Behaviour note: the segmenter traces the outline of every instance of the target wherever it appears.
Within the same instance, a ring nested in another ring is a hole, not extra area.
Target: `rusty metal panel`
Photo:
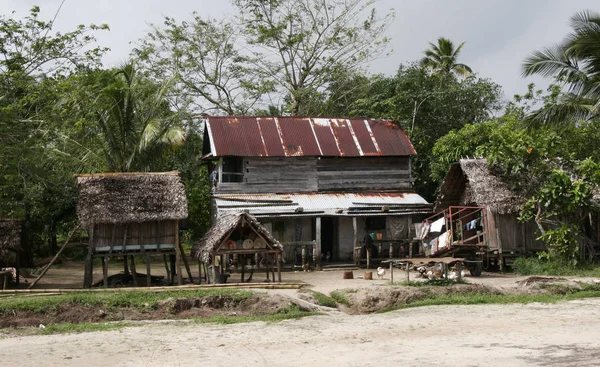
[[[370,127],[368,129],[368,121],[364,120],[353,120],[349,123],[351,123],[352,129],[354,133],[362,151],[364,156],[377,156],[381,155],[381,152],[375,144],[375,140]]]
[[[258,125],[256,119],[229,117],[217,117],[211,119],[210,129],[212,141],[216,149],[215,156],[248,156],[247,152],[252,152],[251,156],[265,156],[267,152],[262,141],[261,136],[258,132]]]
[[[331,125],[334,136],[337,141],[341,156],[361,156],[359,149],[354,139],[354,136],[346,120],[331,120]]]
[[[413,147],[405,133],[396,123],[390,121],[380,120],[369,120],[369,124],[372,131],[374,138],[378,145],[381,151],[381,155],[412,155],[416,153]]]
[[[313,127],[315,134],[317,140],[321,149],[322,156],[340,156],[341,154],[339,149],[338,144],[334,135],[331,127],[331,123],[329,119],[313,119]]]
[[[284,146],[283,147],[286,156],[320,156],[321,153],[312,128],[310,119],[306,118],[282,117],[278,117],[277,121],[280,128],[282,138]]]
[[[268,157],[278,157],[285,156],[285,152],[281,143],[281,140],[277,126],[274,118],[257,118],[258,122],[259,132],[258,132],[261,136]],[[247,154],[246,156],[251,156],[251,154]]]

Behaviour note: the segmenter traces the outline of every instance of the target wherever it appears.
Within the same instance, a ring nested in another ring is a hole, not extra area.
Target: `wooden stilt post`
[[[176,271],[175,268],[176,264],[176,260],[175,255],[171,254],[169,255],[170,265],[170,283],[171,285],[174,284],[175,280],[175,275]]]
[[[241,283],[244,283],[245,281],[245,271],[246,259],[246,255],[240,255],[241,262],[242,266],[241,271]]]
[[[199,285],[202,284],[202,269],[201,271],[202,265],[202,263],[199,259],[198,262],[198,283]]]
[[[94,240],[94,225],[91,225],[89,231],[89,235],[88,252],[86,258],[85,270],[84,277],[84,288],[91,288],[93,281],[93,261],[94,243],[93,238]],[[30,288],[34,285],[32,284]]]
[[[409,271],[410,267],[409,268],[409,264],[407,261],[406,266],[406,279],[407,285],[410,281],[410,275]]]
[[[281,255],[279,254],[278,253],[276,257],[277,261],[277,265],[278,277],[278,282],[282,283],[281,270]]]
[[[367,269],[370,269],[371,250],[371,248],[368,248],[366,251],[366,257]]]
[[[126,278],[130,273],[128,265],[128,257],[126,256],[124,256],[124,262],[123,260],[124,270],[124,274]]]
[[[185,253],[184,252],[183,247],[180,242],[179,244],[179,248],[181,253],[181,255],[186,271],[191,284],[193,284],[193,277],[191,271],[190,266]]]
[[[321,255],[322,251],[321,234],[321,217],[316,217],[316,229],[315,238],[316,242],[315,255],[316,261],[315,265],[316,269],[321,270]]]
[[[182,255],[180,250],[179,235],[179,229],[177,224],[175,235],[175,240],[176,244],[175,253],[176,268],[177,274],[176,273],[177,278],[177,282],[178,286],[183,284],[181,270],[181,257]]]
[[[213,284],[217,284],[216,279],[216,254],[213,254],[212,259],[212,282]]]
[[[353,227],[353,240],[354,238],[353,245],[353,250],[354,264],[356,265],[360,265],[360,252],[359,252],[357,257],[356,249],[358,242],[358,232],[357,221],[357,217],[353,217],[352,219]]]
[[[302,268],[304,271],[304,267],[307,262],[307,252],[306,245],[302,245],[301,250],[301,258],[302,256],[301,262]]]
[[[163,255],[164,265],[166,270],[167,282],[168,284],[172,284],[172,279],[171,281],[170,273],[171,273],[168,265],[167,256],[166,254]]]
[[[390,261],[390,280],[392,284],[394,280],[393,279],[393,263],[394,262]]]
[[[146,254],[146,286],[149,287],[151,286],[151,268],[150,255],[148,254]]]
[[[106,289],[108,288],[108,261],[106,256],[102,256],[101,258],[102,260],[103,280],[103,288]]]
[[[133,284],[136,288],[138,285],[137,278],[137,274],[135,262],[135,256],[132,255],[131,258],[131,268]]]

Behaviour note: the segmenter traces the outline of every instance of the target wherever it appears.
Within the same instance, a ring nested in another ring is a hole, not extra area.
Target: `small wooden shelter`
[[[178,172],[165,172],[161,173],[114,173],[77,175],[79,198],[77,211],[80,224],[89,230],[89,244],[84,281],[84,287],[92,287],[93,257],[101,257],[103,261],[104,286],[107,287],[108,258],[121,255],[125,258],[124,271],[128,275],[127,257],[131,258],[131,272],[136,275],[134,256],[146,256],[146,284],[150,286],[150,256],[163,256],[167,269],[167,256],[170,260],[170,271],[168,268],[168,277],[171,283],[176,275],[178,284],[182,284],[180,265],[182,254],[179,236],[179,222],[187,217],[187,200],[184,186],[180,179]],[[137,276],[133,276],[133,284],[137,286]]]
[[[444,210],[451,206],[479,206],[487,208],[487,240],[490,254],[498,260],[500,266],[503,266],[505,257],[515,257],[525,253],[546,250],[545,244],[537,239],[537,227],[533,221],[523,222],[518,221],[519,208],[526,200],[511,190],[505,182],[491,171],[485,159],[463,159],[452,165],[440,188],[435,208],[436,212]]]
[[[19,277],[19,268],[25,266],[32,266],[32,258],[30,249],[25,244],[23,240],[22,225],[20,221],[11,219],[0,219],[0,270],[3,268],[16,268],[16,280],[18,285]]]
[[[231,263],[234,268],[241,264],[242,278],[244,282],[244,270],[249,266],[254,270],[263,267],[269,277],[269,267],[273,274],[273,282],[275,278],[274,273],[276,267],[278,275],[278,281],[281,282],[281,264],[283,252],[283,247],[255,217],[245,212],[229,212],[218,216],[214,224],[200,240],[192,247],[192,256],[205,264],[212,264],[212,282],[217,283],[216,267],[220,265]],[[254,265],[249,265],[248,262],[254,262]]]

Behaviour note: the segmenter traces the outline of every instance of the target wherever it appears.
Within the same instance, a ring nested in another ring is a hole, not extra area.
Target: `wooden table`
[[[447,266],[456,263],[459,265],[459,272],[458,279],[462,278],[461,277],[461,271],[463,267],[464,258],[441,257],[443,258],[417,258],[395,259],[385,260],[381,263],[390,263],[390,279],[393,283],[393,267],[394,265],[406,267],[406,281],[409,282],[410,280],[409,272],[410,270],[410,265],[427,265],[432,263],[437,264],[444,264],[444,273],[447,273]]]

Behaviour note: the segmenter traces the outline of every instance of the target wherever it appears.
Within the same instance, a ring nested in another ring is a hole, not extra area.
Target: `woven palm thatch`
[[[452,205],[471,205],[486,206],[496,213],[502,214],[517,213],[521,204],[525,201],[522,197],[513,192],[500,178],[492,173],[488,166],[486,159],[461,159],[460,161],[452,165],[441,186],[436,205],[436,210],[440,210]]]
[[[205,263],[209,263],[211,254],[215,253],[219,246],[226,241],[233,231],[244,221],[265,239],[269,247],[283,251],[283,247],[259,221],[253,216],[244,212],[238,212],[236,213],[224,213],[218,217],[214,224],[196,244],[192,247],[192,256],[197,259]]]
[[[185,188],[177,172],[165,172],[161,173],[117,173],[86,175],[77,175],[77,181],[79,196],[77,212],[80,223],[85,226],[102,223],[136,223],[151,221],[174,220],[181,220],[187,218],[187,201]]]
[[[17,266],[18,254],[22,251],[21,234],[21,224],[19,221],[15,220],[0,219],[0,267],[12,267]]]

